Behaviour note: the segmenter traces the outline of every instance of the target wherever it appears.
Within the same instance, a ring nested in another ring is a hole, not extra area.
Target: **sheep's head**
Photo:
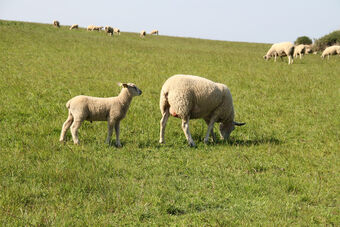
[[[124,88],[128,89],[128,92],[133,96],[138,96],[142,94],[142,92],[135,84],[131,83],[120,83],[119,85]]]
[[[271,55],[265,55],[262,57],[266,60],[269,60],[271,57]]]
[[[228,139],[231,133],[235,128],[235,126],[240,126],[245,125],[245,123],[241,123],[233,121],[229,121],[227,122],[223,122],[221,123],[219,128],[220,130],[220,134],[223,139],[226,140]]]

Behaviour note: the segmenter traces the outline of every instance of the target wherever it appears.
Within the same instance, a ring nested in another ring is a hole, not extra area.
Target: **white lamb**
[[[298,54],[300,56],[300,60],[305,52],[306,48],[307,47],[303,44],[301,44],[294,47],[294,58],[297,58]]]
[[[90,25],[87,27],[87,31],[93,31],[93,30],[95,26],[94,25]]]
[[[74,24],[68,29],[70,30],[74,29],[78,29],[78,24]]]
[[[225,140],[229,138],[230,133],[234,130],[235,126],[240,126],[246,123],[239,123],[234,121],[234,111],[232,97],[230,92],[227,86],[223,84],[217,83],[201,77],[189,75],[174,75],[167,80],[162,87],[160,97],[160,109],[162,114],[162,118],[160,122],[160,143],[164,143],[164,137],[166,124],[169,116],[171,115],[182,119],[182,128],[190,146],[195,146],[189,130],[189,120],[194,119],[203,118],[208,126],[208,130],[204,139],[204,143],[208,143],[210,133],[212,133],[213,141],[217,140],[213,132],[214,123],[217,122],[221,123],[219,128],[221,137]]]
[[[94,26],[92,30],[93,31],[94,30],[99,31],[104,27],[102,26]]]
[[[115,28],[114,27],[113,32],[118,34],[119,36],[120,34],[120,29],[119,28]]]
[[[54,19],[53,24],[54,26],[59,27],[60,27],[60,25],[59,21],[55,20]]]
[[[152,30],[150,33],[150,35],[154,35],[152,34],[158,35],[159,34],[158,30]]]
[[[108,26],[105,26],[105,32],[109,34],[111,35],[109,36],[112,36],[114,31],[112,27]]]
[[[336,54],[340,55],[340,46],[336,45],[328,47],[327,47],[323,52],[321,56],[323,60],[325,56],[328,56],[328,60],[330,55],[336,55]]]
[[[115,127],[116,137],[116,146],[121,147],[119,136],[120,128],[120,122],[125,116],[127,112],[133,97],[141,95],[142,91],[134,84],[130,83],[121,83],[122,89],[119,95],[115,97],[104,98],[100,98],[88,96],[77,96],[69,100],[66,105],[68,109],[68,118],[64,123],[62,127],[60,138],[61,143],[65,140],[65,135],[68,129],[71,127],[71,132],[74,144],[79,144],[78,134],[78,130],[84,120],[91,121],[108,121],[108,134],[106,139],[106,143],[110,144],[111,137],[113,132],[113,127]]]
[[[272,45],[272,46],[267,53],[263,58],[267,60],[274,56],[275,58],[274,62],[275,61],[276,63],[276,57],[279,56],[280,56],[282,60],[283,55],[284,56],[288,56],[289,62],[288,60],[288,64],[292,64],[293,63],[294,45],[290,42],[284,42],[280,43],[277,43]]]
[[[143,29],[140,33],[140,37],[144,38],[146,35],[146,31],[144,30]]]

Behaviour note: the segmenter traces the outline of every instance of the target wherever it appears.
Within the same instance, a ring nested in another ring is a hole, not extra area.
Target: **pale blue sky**
[[[208,0],[204,1],[196,0],[132,0],[108,1],[98,0],[94,1],[80,0],[0,0],[0,19],[46,23],[50,23],[56,19],[63,25],[79,24],[82,28],[92,24],[105,26],[109,25],[120,28],[121,31],[138,32],[144,29],[149,32],[153,29],[158,29],[161,35],[203,38],[219,40],[270,43],[285,41],[295,41],[298,36],[306,35],[312,38],[318,38],[332,31],[340,29],[340,0],[251,0]]]

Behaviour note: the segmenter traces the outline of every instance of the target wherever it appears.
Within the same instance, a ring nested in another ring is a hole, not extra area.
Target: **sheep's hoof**
[[[163,140],[159,140],[160,145],[161,144],[165,144],[165,141]]]
[[[195,143],[193,142],[189,142],[189,146],[192,147],[196,147]]]
[[[116,147],[119,148],[123,147],[122,146],[121,143],[116,143]]]

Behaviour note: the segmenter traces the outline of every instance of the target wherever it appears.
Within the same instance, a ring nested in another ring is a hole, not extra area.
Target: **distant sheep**
[[[297,58],[298,54],[300,56],[300,60],[305,52],[306,47],[305,46],[304,44],[301,44],[294,47],[294,58]]]
[[[159,34],[158,30],[152,30],[150,33],[150,35],[154,35],[152,34],[158,35]]]
[[[78,24],[74,24],[68,29],[70,30],[74,29],[78,29]]]
[[[59,21],[55,20],[54,19],[53,24],[54,26],[59,27],[60,27],[60,25]]]
[[[201,77],[189,75],[174,75],[165,82],[162,87],[160,97],[160,108],[162,116],[160,123],[160,143],[164,143],[164,137],[166,124],[169,117],[171,115],[182,119],[182,129],[190,146],[195,146],[189,130],[189,119],[194,119],[203,118],[208,126],[208,129],[203,142],[208,143],[210,134],[212,135],[214,142],[216,139],[213,130],[215,122],[220,122],[220,136],[225,140],[229,138],[230,133],[234,130],[235,126],[240,126],[246,123],[239,123],[234,121],[234,108],[231,94],[227,86],[223,84],[217,83]]]
[[[284,56],[288,56],[288,64],[292,64],[293,63],[294,45],[290,42],[281,42],[283,43],[279,43],[273,44],[267,53],[263,58],[266,60],[267,60],[273,57],[274,55],[275,59],[274,61],[276,62],[276,57],[279,56],[282,58]]]
[[[105,26],[105,32],[109,34],[111,35],[109,36],[112,36],[114,31],[114,29],[113,28],[109,26]]]
[[[69,100],[66,105],[68,109],[68,116],[67,120],[63,124],[59,141],[61,142],[65,141],[65,136],[67,131],[71,126],[71,132],[74,144],[79,144],[78,134],[78,130],[84,120],[91,121],[108,121],[108,134],[106,139],[106,143],[110,144],[111,139],[113,131],[113,127],[115,127],[116,137],[116,146],[121,147],[119,136],[120,128],[120,122],[125,116],[128,110],[133,97],[141,95],[142,91],[134,84],[130,83],[121,83],[122,89],[119,95],[115,97],[105,98],[100,98],[88,96],[77,96]]]
[[[325,56],[328,56],[328,60],[330,55],[336,55],[336,54],[340,55],[340,46],[336,45],[328,47],[327,47],[323,52],[321,56],[323,60]]]
[[[102,27],[104,26],[94,26],[92,30],[93,31],[94,30],[99,31],[104,28]]]
[[[144,38],[146,35],[146,31],[144,30],[143,29],[140,33],[140,37]]]
[[[87,31],[93,31],[93,30],[95,26],[94,25],[90,25],[87,27]]]
[[[113,29],[114,33],[118,33],[116,34],[120,35],[120,29],[119,28],[115,28]]]

